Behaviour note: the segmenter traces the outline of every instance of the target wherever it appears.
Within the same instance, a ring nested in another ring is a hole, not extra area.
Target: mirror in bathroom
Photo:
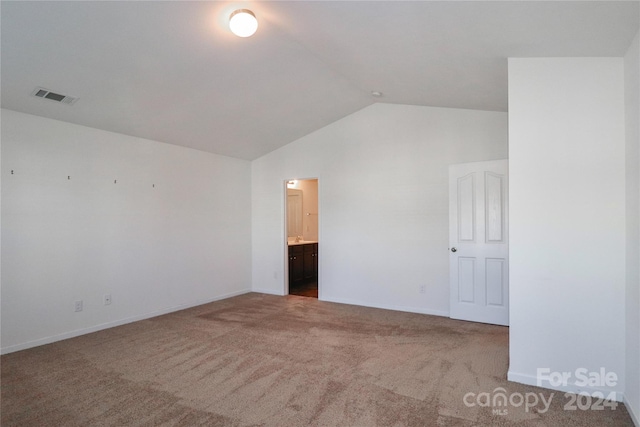
[[[303,233],[303,207],[302,200],[303,194],[302,190],[296,189],[287,189],[287,233],[288,237],[292,237],[301,236]]]

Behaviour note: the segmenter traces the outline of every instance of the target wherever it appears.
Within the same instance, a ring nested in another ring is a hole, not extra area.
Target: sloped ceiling
[[[1,107],[60,120],[248,160],[252,160],[375,102],[381,102],[501,111],[507,111],[507,57],[623,56],[639,28],[638,1],[467,1],[321,1],[229,2],[139,1],[1,2]],[[259,30],[252,38],[242,39],[229,33],[227,19],[232,10],[250,7],[259,19]],[[42,87],[80,99],[71,107],[29,96],[36,87]],[[383,92],[382,98],[372,97],[371,90]]]

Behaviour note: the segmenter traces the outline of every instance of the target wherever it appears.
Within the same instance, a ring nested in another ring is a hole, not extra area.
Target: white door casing
[[[450,318],[502,325],[509,325],[508,245],[508,160],[497,160],[453,165],[449,166],[450,290]]]

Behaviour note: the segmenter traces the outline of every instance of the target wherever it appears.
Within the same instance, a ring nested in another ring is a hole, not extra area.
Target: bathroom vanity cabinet
[[[301,282],[304,276],[304,270],[303,261],[304,263],[303,249],[302,245],[296,245],[294,246],[289,246],[289,282],[294,283]]]
[[[289,280],[290,284],[301,283],[307,281],[312,281],[317,280],[318,266],[318,243],[310,243],[308,244],[301,244],[291,245],[288,247],[289,253]]]
[[[313,244],[309,244],[303,245],[303,271],[305,280],[317,280],[318,263],[317,260],[318,247],[317,243]]]

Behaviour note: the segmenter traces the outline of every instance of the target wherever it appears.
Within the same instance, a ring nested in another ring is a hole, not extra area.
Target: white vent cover
[[[75,103],[78,99],[77,97],[73,97],[52,92],[50,90],[38,87],[30,94],[33,96],[44,99],[64,104],[71,105]]]

